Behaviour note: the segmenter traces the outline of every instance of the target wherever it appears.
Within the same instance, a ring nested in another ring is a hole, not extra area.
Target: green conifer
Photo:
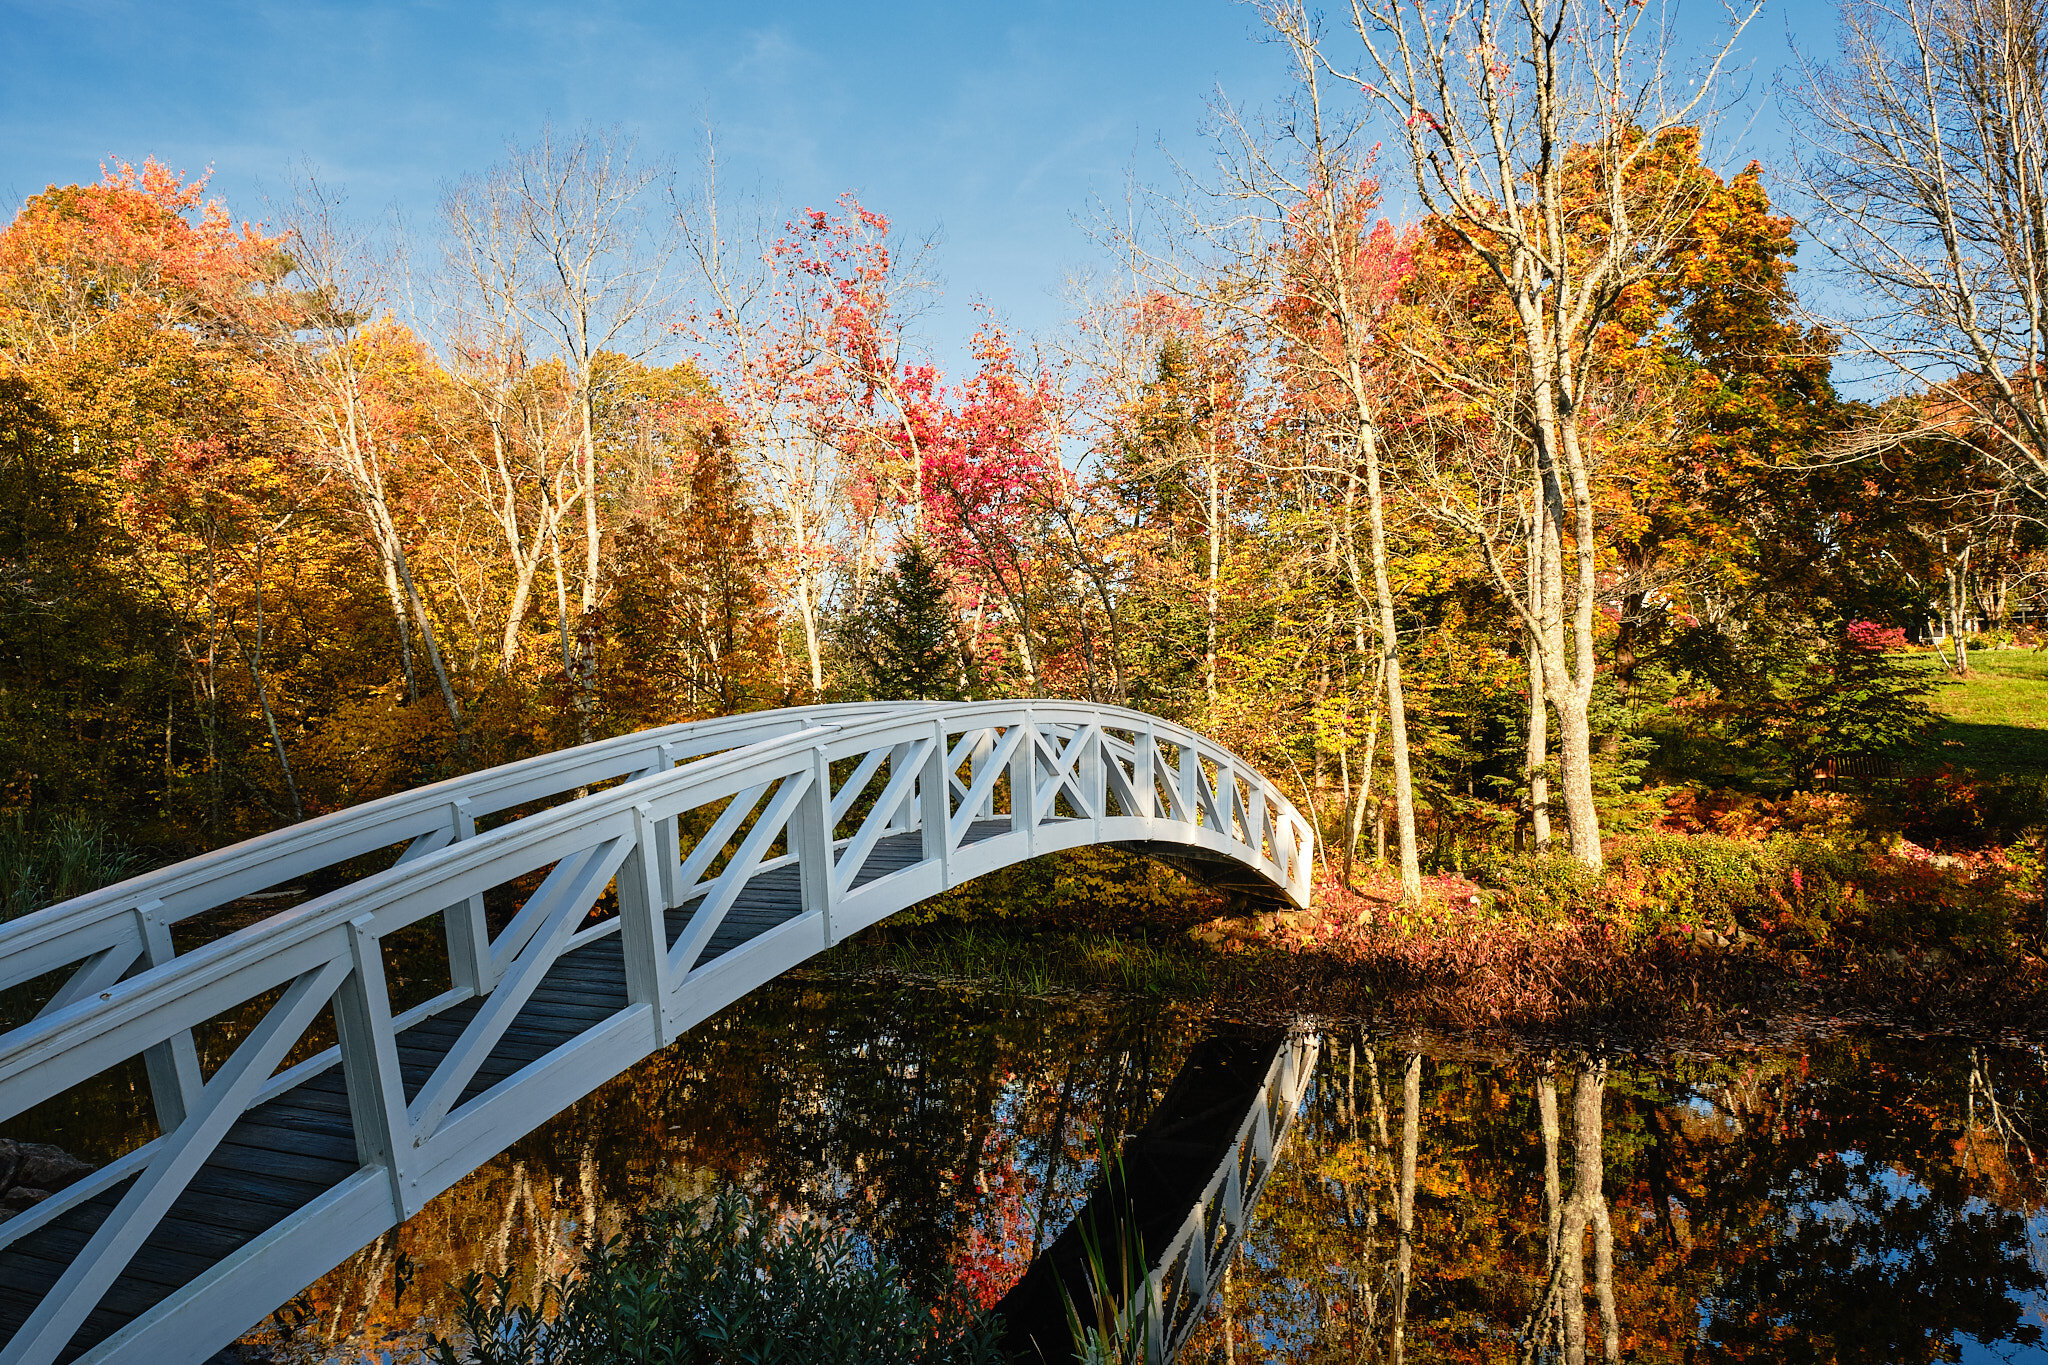
[[[862,651],[876,698],[889,700],[950,700],[960,696],[955,614],[947,596],[947,583],[939,562],[921,541],[911,540],[902,550],[890,570],[876,577],[866,604]]]

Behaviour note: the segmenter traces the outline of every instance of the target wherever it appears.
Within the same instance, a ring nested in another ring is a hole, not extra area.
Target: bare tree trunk
[[[287,790],[294,821],[304,820],[304,808],[271,702],[263,671],[262,660],[265,636],[265,618],[263,602],[263,548],[260,541],[256,548],[256,577],[254,589],[254,645],[244,652],[261,710]]]
[[[1213,716],[1217,700],[1217,654],[1220,570],[1222,555],[1221,497],[1213,425],[1207,437],[1209,448],[1206,464],[1208,553],[1205,625],[1206,630],[1204,663],[1205,695],[1209,714]]]
[[[1380,723],[1384,676],[1383,671],[1376,674],[1371,694],[1373,711],[1369,724],[1362,771],[1356,799],[1349,823],[1343,859],[1343,882],[1350,888],[1354,851],[1362,836],[1364,822],[1371,796]]]
[[[411,629],[406,601],[399,580],[395,558],[380,531],[373,524],[371,538],[379,557],[382,574],[397,633],[406,700],[409,704],[417,700],[418,692],[412,653]]]
[[[1612,1280],[1612,1234],[1603,1186],[1604,1166],[1603,1116],[1605,1061],[1582,1067],[1575,1092],[1575,1133],[1574,1176],[1575,1198],[1582,1207],[1584,1224],[1590,1226],[1594,1239],[1593,1288],[1601,1315],[1603,1360],[1618,1361],[1620,1352],[1618,1315]],[[1577,1338],[1583,1359],[1583,1317]],[[1583,1316],[1583,1290],[1577,1298]]]
[[[1395,1365],[1401,1365],[1404,1356],[1406,1312],[1412,1273],[1414,1212],[1421,1095],[1422,1057],[1411,1053],[1404,1076],[1404,1104],[1396,1212],[1398,1232],[1396,1279],[1397,1285],[1392,1327],[1392,1359]]]
[[[1545,694],[1542,652],[1534,633],[1524,629],[1524,639],[1529,681],[1526,769],[1534,848],[1539,855],[1549,852],[1551,842],[1548,774],[1548,706]],[[1527,571],[1531,602],[1540,618],[1543,600],[1545,503],[1539,493],[1533,500]]]
[[[537,143],[492,175],[491,192],[513,207],[525,250],[539,263],[528,288],[510,294],[511,305],[537,330],[552,336],[575,396],[577,426],[577,495],[583,499],[584,558],[579,619],[566,655],[581,741],[594,739],[598,672],[598,607],[602,597],[602,525],[594,408],[602,384],[601,361],[608,354],[631,359],[651,348],[664,331],[643,326],[659,304],[668,254],[666,240],[650,240],[644,228],[645,195],[661,176],[659,169],[635,165],[633,141],[621,132],[585,130],[564,140],[545,127]]]
[[[1398,644],[1398,628],[1388,571],[1377,441],[1369,431],[1363,444],[1367,491],[1370,554],[1387,700],[1389,742],[1403,901],[1417,903],[1421,895],[1418,848]]]
[[[409,700],[415,697],[408,625],[417,628],[460,744],[464,718],[441,656],[433,623],[416,583],[391,508],[378,430],[364,400],[360,327],[378,312],[383,278],[379,264],[367,258],[362,244],[346,237],[316,185],[304,186],[296,210],[294,254],[300,271],[325,298],[327,305],[311,329],[317,340],[298,344],[289,353],[297,365],[299,415],[312,434],[324,464],[341,476],[357,500],[382,561],[387,592],[399,621]]]
[[[574,662],[574,645],[567,589],[567,580],[559,534],[549,536],[549,543],[556,610],[557,630],[563,676],[565,681],[573,678]]]
[[[813,702],[822,701],[822,665],[821,642],[817,619],[817,609],[808,584],[798,586],[797,602],[805,640],[810,677],[811,694]]]
[[[579,742],[588,744],[595,738],[596,688],[598,644],[595,615],[600,585],[601,548],[590,368],[592,361],[587,333],[580,336],[582,377],[579,406],[582,426],[581,496],[583,500],[586,543],[584,582],[582,586],[576,655],[577,707]]]
[[[1596,674],[1593,623],[1597,598],[1597,555],[1590,481],[1578,444],[1573,406],[1556,394],[1557,373],[1539,366],[1536,403],[1539,432],[1549,411],[1553,428],[1570,457],[1568,467],[1573,513],[1573,564],[1576,571],[1567,630],[1563,570],[1565,562],[1563,489],[1550,444],[1539,435],[1538,450],[1549,515],[1543,555],[1552,589],[1545,603],[1541,636],[1543,677],[1548,698],[1557,712],[1560,734],[1560,783],[1569,826],[1572,856],[1593,870],[1602,867],[1603,854],[1593,785],[1589,705]]]
[[[426,652],[449,716],[460,736],[463,723],[463,712],[455,693],[439,648],[436,632],[411,572],[409,561],[386,503],[380,477],[365,482],[362,490],[365,513],[375,521],[379,535],[383,538]]]

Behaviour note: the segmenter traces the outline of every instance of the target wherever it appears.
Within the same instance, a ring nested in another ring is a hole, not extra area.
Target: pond
[[[2048,1080],[2040,1048],[1835,1030],[1672,1052],[1545,1051],[1414,1034],[1386,1025],[1341,1025],[1314,1033],[1315,1068],[1237,1256],[1180,1358],[1185,1361],[1617,1359],[1640,1360],[2048,1360]],[[1002,1296],[1088,1200],[1102,1150],[1139,1130],[1206,1046],[1284,1033],[1216,1020],[1191,1006],[1107,997],[1022,997],[941,984],[815,978],[778,981],[566,1111],[310,1289],[258,1335],[285,1359],[354,1360],[389,1349],[402,1361],[428,1328],[448,1326],[449,1285],[471,1270],[509,1273],[519,1285],[569,1266],[589,1234],[610,1235],[649,1202],[734,1184],[796,1216],[839,1224],[896,1260],[927,1291],[959,1285],[987,1304]]]

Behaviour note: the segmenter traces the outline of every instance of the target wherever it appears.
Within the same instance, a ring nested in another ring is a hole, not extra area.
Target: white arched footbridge
[[[0,1126],[141,1060],[159,1134],[0,1224],[0,1365],[199,1361],[544,1120],[749,991],[867,925],[970,878],[1041,853],[1106,842],[1200,863],[1238,886],[1307,903],[1312,830],[1271,782],[1209,739],[1139,712],[1079,703],[1033,702],[803,707],[668,727],[505,766],[339,812],[163,869],[0,925],[0,999],[21,1022],[0,1035]],[[409,1007],[393,1000],[392,945],[430,933],[440,986]],[[293,883],[334,883],[381,861],[390,865],[249,923],[250,897]]]

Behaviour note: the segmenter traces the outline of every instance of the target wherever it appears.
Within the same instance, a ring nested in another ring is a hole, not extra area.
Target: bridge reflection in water
[[[195,1362],[555,1113],[775,977],[863,927],[987,871],[1055,850],[1109,842],[1198,862],[1227,883],[1306,903],[1312,833],[1284,796],[1241,759],[1200,736],[1138,712],[1063,701],[807,708],[670,727],[461,778],[255,839],[0,925],[0,991],[33,996],[34,1017],[0,1035],[0,1125],[92,1087],[132,1063],[146,1075],[158,1132],[83,1180],[0,1224],[0,1365]],[[390,866],[240,928],[223,913],[246,896],[303,880],[328,883],[383,851]],[[441,981],[420,1000],[395,999],[392,946],[438,926]]]
[[[1004,1322],[1006,1348],[1015,1360],[1062,1360],[1074,1353],[1069,1310],[1085,1325],[1107,1316],[1125,1341],[1142,1343],[1143,1359],[1164,1362],[1177,1357],[1236,1252],[1313,1075],[1320,1036],[1303,1031],[1236,1027],[1218,1026],[1194,1049],[1153,1114],[1100,1175],[1093,1197],[993,1310]],[[1134,1246],[1144,1257],[1140,1273],[1127,1275],[1117,1267],[1119,1248]]]

